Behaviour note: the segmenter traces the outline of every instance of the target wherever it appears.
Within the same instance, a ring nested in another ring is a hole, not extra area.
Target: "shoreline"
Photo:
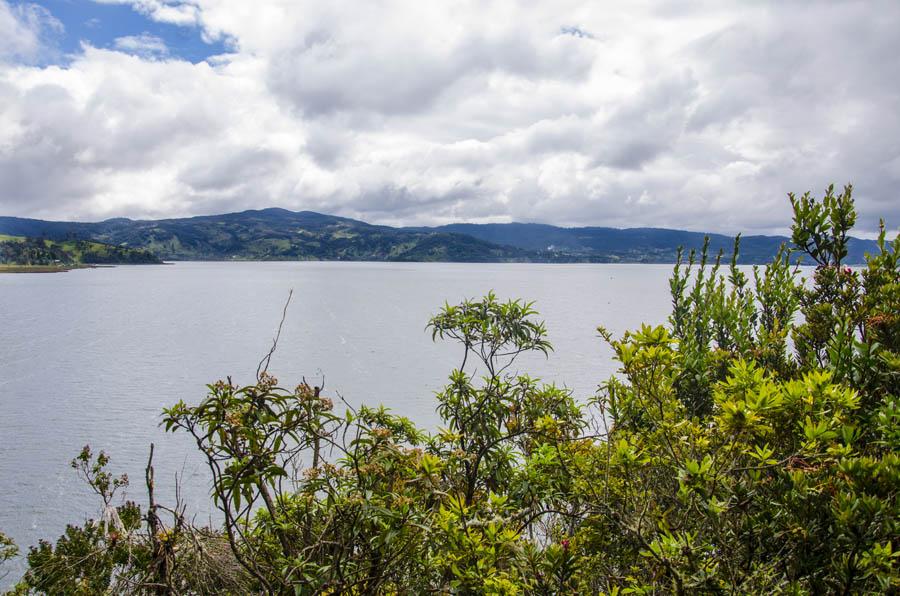
[[[0,274],[7,273],[21,274],[34,273],[60,273],[80,269],[113,268],[122,265],[132,265],[123,263],[113,263],[109,264],[82,264],[60,265],[28,265],[6,264],[0,264]],[[165,265],[170,263],[160,262],[162,263],[134,263],[133,265]]]
[[[57,273],[66,272],[74,269],[93,268],[91,265],[62,265],[58,266],[54,265],[16,265],[0,264],[0,274],[5,273]]]

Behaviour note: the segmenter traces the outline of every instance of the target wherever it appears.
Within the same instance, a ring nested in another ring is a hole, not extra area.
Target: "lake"
[[[432,341],[424,327],[445,302],[456,303],[494,290],[500,298],[533,299],[556,350],[547,358],[538,356],[517,361],[518,370],[571,388],[580,399],[588,398],[617,368],[595,328],[601,324],[618,335],[645,322],[664,323],[669,311],[668,265],[597,265],[291,262],[180,263],[164,266],[127,266],[45,274],[0,275],[0,528],[24,550],[40,538],[55,540],[68,522],[80,522],[99,513],[100,501],[68,465],[86,443],[111,455],[110,471],[128,473],[133,482],[128,496],[143,500],[143,474],[150,442],[156,443],[157,499],[173,503],[175,475],[180,475],[185,500],[200,522],[209,518],[207,474],[186,435],[166,435],[159,427],[161,409],[182,399],[195,404],[205,397],[205,385],[230,375],[239,384],[252,382],[257,364],[269,349],[290,289],[295,291],[269,371],[291,388],[304,377],[319,384],[325,376],[325,395],[340,395],[351,404],[384,404],[429,429],[437,428],[434,394],[463,357],[460,345]]]

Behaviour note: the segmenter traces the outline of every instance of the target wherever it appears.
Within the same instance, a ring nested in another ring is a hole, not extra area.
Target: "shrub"
[[[73,463],[104,502],[103,521],[69,528],[55,545],[43,542],[28,554],[29,569],[19,588],[54,593],[140,592],[549,594],[554,593],[896,593],[900,588],[900,455],[900,235],[888,244],[882,224],[879,248],[861,271],[844,267],[847,237],[856,218],[850,186],[837,196],[830,187],[823,200],[794,196],[793,245],[818,265],[810,280],[799,280],[794,251],[784,246],[769,267],[752,269],[752,279],[737,266],[739,240],[728,266],[705,250],[679,259],[670,283],[673,307],[668,326],[644,326],[617,338],[600,328],[622,368],[588,403],[578,403],[568,391],[510,371],[518,355],[552,350],[531,303],[498,300],[495,295],[446,306],[428,323],[434,338],[455,340],[462,347],[462,361],[436,399],[443,426],[431,435],[384,408],[336,409],[320,388],[305,383],[287,390],[263,370],[252,385],[240,387],[229,379],[210,385],[207,398],[196,406],[180,403],[165,411],[166,430],[190,433],[210,468],[214,504],[224,515],[221,529],[198,529],[185,522],[183,510],[155,504],[150,463],[146,475],[150,506],[145,512],[129,502],[114,508],[111,496],[128,481],[106,473],[107,457],[86,450]],[[172,514],[166,526],[159,513]]]

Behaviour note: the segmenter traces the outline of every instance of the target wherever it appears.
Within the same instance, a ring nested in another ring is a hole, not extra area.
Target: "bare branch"
[[[271,347],[267,354],[262,358],[257,367],[256,376],[257,380],[261,380],[261,375],[267,372],[271,359],[277,348],[278,343],[286,317],[287,310],[292,298],[293,293],[293,289],[291,289],[283,309],[281,319]]]

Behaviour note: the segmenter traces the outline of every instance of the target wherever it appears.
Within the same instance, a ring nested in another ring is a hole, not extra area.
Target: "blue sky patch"
[[[228,52],[228,47],[222,39],[209,43],[203,40],[200,28],[195,26],[182,26],[157,22],[136,11],[129,5],[98,3],[88,0],[42,0],[34,3],[43,7],[64,25],[65,30],[52,36],[62,57],[80,52],[82,41],[99,48],[112,49],[149,57],[165,57],[181,59],[196,63],[215,55]]]

